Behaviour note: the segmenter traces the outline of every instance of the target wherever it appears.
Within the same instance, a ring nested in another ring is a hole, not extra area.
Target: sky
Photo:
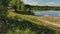
[[[34,5],[43,6],[60,6],[60,0],[24,0],[22,1],[26,4],[32,5],[36,6]]]

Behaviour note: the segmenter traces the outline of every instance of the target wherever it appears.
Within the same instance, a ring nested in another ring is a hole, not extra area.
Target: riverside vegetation
[[[22,3],[21,0],[0,0],[0,34],[60,34],[60,31],[56,31],[56,30],[52,29],[47,26],[45,26],[41,24],[41,25],[39,25],[35,23],[43,23],[41,21],[39,21],[37,19],[29,17],[31,15],[30,9],[28,9],[27,11],[24,9],[24,4]],[[8,6],[10,6],[11,8],[9,8],[7,9]],[[15,9],[13,10],[13,9]],[[21,12],[22,11],[22,13]],[[28,11],[28,13],[27,12]],[[19,12],[19,13],[18,12]],[[33,14],[33,13],[32,13]],[[27,16],[26,16],[27,15]],[[33,16],[34,16],[34,15]],[[44,17],[43,18],[44,18]]]

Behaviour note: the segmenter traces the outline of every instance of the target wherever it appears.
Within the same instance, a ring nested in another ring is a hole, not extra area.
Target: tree
[[[0,0],[0,20],[2,24],[2,31],[4,27],[6,23],[6,21],[7,11],[7,7],[10,0]],[[3,34],[3,33],[2,32],[2,34]]]
[[[26,8],[29,13],[31,13],[31,6],[29,5],[25,5]]]
[[[9,5],[13,10],[14,8],[15,12],[21,10],[23,10],[23,2],[20,0],[13,0],[11,1],[10,1]]]

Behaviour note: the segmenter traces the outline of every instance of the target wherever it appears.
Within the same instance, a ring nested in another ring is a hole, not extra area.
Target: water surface
[[[36,15],[41,16],[59,16],[60,18],[60,11],[43,11],[39,12],[41,11],[37,11],[33,13]]]

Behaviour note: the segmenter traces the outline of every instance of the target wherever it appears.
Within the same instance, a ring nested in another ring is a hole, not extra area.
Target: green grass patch
[[[5,30],[5,34],[49,34],[47,33],[51,34],[55,34],[54,30],[47,28],[49,27],[42,26],[35,24],[38,23],[38,20],[35,19],[25,15],[19,14],[18,14],[14,12],[9,11],[7,15],[7,22],[5,26],[6,27]],[[35,23],[33,22],[37,22]]]

